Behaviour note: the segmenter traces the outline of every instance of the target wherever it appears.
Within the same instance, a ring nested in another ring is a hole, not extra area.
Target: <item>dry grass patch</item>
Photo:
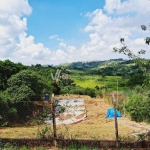
[[[106,103],[104,99],[96,98],[91,98],[88,96],[80,96],[80,98],[84,98],[85,102],[86,109],[87,113],[87,118],[83,121],[77,124],[67,125],[60,125],[57,131],[59,133],[64,132],[62,133],[66,133],[65,136],[67,138],[70,136],[74,138],[82,138],[87,139],[91,138],[98,139],[115,139],[115,135],[114,120],[112,119],[105,119],[105,118],[107,111],[108,108],[112,107],[111,105]],[[125,136],[132,135],[130,134],[134,131],[132,129],[122,124],[120,124],[118,125],[119,131],[119,135],[121,136]],[[70,98],[69,96],[68,98]]]
[[[91,98],[88,96],[66,95],[68,96],[58,96],[63,99],[78,98],[82,98],[85,100],[85,104],[87,116],[84,121],[75,124],[65,125],[58,125],[57,128],[57,134],[65,138],[69,138],[88,139],[105,139],[114,140],[115,138],[115,133],[114,120],[112,119],[105,119],[106,113],[107,113],[107,109],[112,107],[111,105],[107,103],[104,99],[96,98]],[[23,137],[33,138],[37,137],[38,126],[31,126],[27,127],[18,127],[8,128],[10,127],[0,129],[0,137],[15,138],[25,138]],[[133,127],[132,127],[125,123],[127,122],[119,121],[118,120],[119,136],[126,137],[130,136],[134,132],[139,132],[140,129]],[[39,130],[43,128],[45,126],[40,126]],[[47,125],[51,128],[53,127],[49,125]],[[68,119],[71,116],[67,116]]]
[[[38,126],[37,128],[37,126],[33,126],[31,127],[13,127],[9,128],[11,127],[1,128],[0,131],[0,137],[3,138],[33,138],[37,137]]]

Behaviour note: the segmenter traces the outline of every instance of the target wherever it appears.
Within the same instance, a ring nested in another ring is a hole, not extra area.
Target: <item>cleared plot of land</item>
[[[87,97],[84,97],[86,106],[87,114],[87,118],[83,121],[77,124],[61,126],[58,126],[58,133],[61,132],[66,134],[64,135],[69,137],[71,134],[73,138],[83,138],[88,139],[86,138],[101,139],[115,139],[115,135],[114,120],[112,119],[106,120],[105,118],[107,110],[107,109],[111,107],[110,105],[106,103],[103,99],[93,99],[89,97],[85,96]],[[130,127],[126,126],[122,123],[120,124],[119,125],[119,132],[122,137],[127,135],[133,132],[133,131]]]
[[[111,105],[107,103],[104,99],[96,98],[91,98],[87,96],[68,96],[68,98],[79,98],[83,98],[85,102],[87,112],[87,116],[84,121],[79,122],[79,123],[68,125],[57,125],[57,134],[62,137],[69,138],[74,138],[83,139],[81,138],[88,139],[107,139],[111,140],[111,139],[115,140],[115,135],[114,120],[112,119],[107,120],[105,119],[106,113],[108,108],[112,107]],[[150,129],[150,125],[149,125],[145,123],[137,123],[130,120],[126,118],[125,118],[118,119],[119,136],[123,139],[132,138],[133,138],[132,134],[135,133],[140,132],[144,132]],[[0,137],[26,138],[29,137],[33,138],[37,137],[37,131],[43,128],[44,126],[32,126],[28,127],[16,127],[8,128],[8,127],[0,129]],[[67,98],[66,96],[61,96],[61,98]],[[53,126],[49,125],[47,125],[51,128]]]

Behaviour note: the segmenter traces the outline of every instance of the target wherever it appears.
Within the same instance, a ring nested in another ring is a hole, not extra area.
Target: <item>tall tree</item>
[[[40,100],[44,93],[43,92],[51,93],[52,89],[51,89],[52,87],[48,85],[46,80],[41,76],[39,75],[35,72],[28,70],[24,70],[12,76],[11,77],[8,81],[8,88],[6,90],[10,96],[12,101],[25,101]]]
[[[2,91],[6,89],[7,87],[7,81],[11,76],[12,75],[16,74],[17,73],[22,70],[27,68],[27,66],[25,66],[20,63],[14,63],[9,60],[4,60],[6,61],[0,61],[0,90]]]

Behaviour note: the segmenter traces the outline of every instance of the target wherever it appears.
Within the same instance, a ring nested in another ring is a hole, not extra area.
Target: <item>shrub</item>
[[[138,94],[134,93],[136,94],[131,95],[128,99],[126,106],[126,110],[128,111],[130,115],[132,120],[139,121],[139,122],[144,121],[150,122],[150,114],[149,105],[150,101],[148,97],[144,97],[140,94]]]

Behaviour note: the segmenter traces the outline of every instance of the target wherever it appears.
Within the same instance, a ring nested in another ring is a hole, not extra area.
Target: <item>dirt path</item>
[[[146,132],[150,130],[150,124],[145,123],[143,122],[139,123],[134,121],[129,120],[128,118],[123,117],[119,119],[118,118],[118,123],[121,124],[123,124],[133,129],[138,130],[141,132]]]

